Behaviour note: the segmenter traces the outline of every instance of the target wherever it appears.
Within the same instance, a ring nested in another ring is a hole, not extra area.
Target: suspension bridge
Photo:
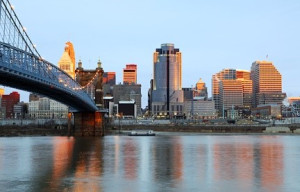
[[[14,8],[8,0],[0,0],[1,7],[0,12],[0,84],[47,96],[48,97],[58,101],[69,106],[73,109],[79,111],[96,111],[98,110],[93,99],[86,92],[89,88],[88,86],[82,87],[77,82],[61,69],[42,58],[26,32],[26,28],[22,25],[14,10]]]
[[[94,85],[90,81],[86,85],[82,86],[61,69],[42,58],[35,46],[27,34],[26,29],[21,23],[15,12],[13,7],[9,0],[0,0],[0,84],[11,87],[43,95],[69,106],[72,110],[74,115],[74,133],[79,132],[77,135],[87,136],[94,135],[103,135],[103,110],[99,109],[95,103],[94,99],[91,98],[88,93],[92,89],[89,87]],[[103,70],[97,70],[95,76],[91,81],[97,81]],[[71,120],[71,115],[69,115],[69,120]],[[69,121],[69,130],[71,126]]]

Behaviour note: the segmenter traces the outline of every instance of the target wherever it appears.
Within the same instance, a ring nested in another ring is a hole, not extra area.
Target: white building
[[[31,101],[30,100],[28,109],[29,117],[29,118],[46,119],[48,119],[67,118],[68,114],[68,106],[62,104],[58,102],[45,97],[43,97],[38,100],[39,101]]]

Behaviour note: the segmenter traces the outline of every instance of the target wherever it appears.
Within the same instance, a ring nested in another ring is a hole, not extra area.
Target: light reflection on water
[[[244,136],[214,136],[210,135],[182,136],[168,136],[144,137],[108,136],[101,138],[78,138],[56,137],[22,137],[0,138],[0,191],[244,191],[300,191],[300,136],[260,136],[256,135]]]

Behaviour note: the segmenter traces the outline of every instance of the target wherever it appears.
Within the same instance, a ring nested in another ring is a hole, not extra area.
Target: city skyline
[[[117,75],[117,83],[122,82],[122,70],[125,63],[138,63],[138,79],[142,86],[143,99],[142,104],[146,105],[147,93],[152,75],[152,50],[163,43],[173,43],[183,52],[182,65],[183,87],[189,87],[201,78],[207,84],[209,96],[211,96],[211,75],[225,68],[245,69],[249,71],[252,62],[258,60],[271,60],[282,74],[283,91],[289,96],[300,96],[295,79],[297,68],[297,63],[300,59],[298,54],[300,48],[298,44],[299,40],[298,34],[300,30],[295,24],[300,16],[298,12],[300,1],[257,1],[245,2],[227,1],[176,3],[154,1],[150,2],[140,2],[131,0],[125,3],[121,1],[113,2],[89,1],[84,7],[67,0],[63,2],[54,0],[43,2],[36,1],[24,2],[10,2],[15,6],[15,10],[37,48],[43,57],[52,63],[56,64],[61,56],[61,52],[66,41],[73,41],[77,60],[81,59],[86,64],[86,68],[95,68],[99,57],[103,64],[104,71],[115,71]],[[170,19],[162,19],[162,15],[173,15]],[[65,12],[71,7],[73,12]],[[52,14],[52,6],[56,14]],[[33,11],[33,7],[40,8]],[[121,6],[115,7],[115,3]],[[155,9],[155,15],[151,10]],[[59,3],[59,8],[55,5]]]

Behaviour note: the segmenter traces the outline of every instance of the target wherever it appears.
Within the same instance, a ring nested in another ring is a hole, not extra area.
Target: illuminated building
[[[251,75],[250,71],[246,70],[242,70],[238,69],[236,71],[236,78],[241,81],[243,89],[243,105],[244,107],[249,109],[251,108],[252,100],[253,85],[252,81],[250,77]]]
[[[104,72],[103,75],[103,95],[104,97],[108,96],[112,96],[113,94],[113,87],[116,83],[116,73],[114,72]]]
[[[128,64],[127,63],[126,68],[123,69],[123,84],[137,84],[137,65],[135,64]]]
[[[232,80],[236,79],[236,70],[234,69],[223,69],[221,72],[217,73],[212,76],[212,97],[215,102],[215,109],[218,110],[221,108],[219,107],[223,105],[220,104],[219,93],[219,85],[220,81],[225,80],[223,79],[230,80],[230,79]]]
[[[20,102],[20,94],[17,92],[13,92],[8,95],[2,95],[1,104],[2,107],[5,108],[6,115],[4,116],[7,118],[13,118],[14,116],[13,111],[14,105]]]
[[[116,84],[116,73],[114,72],[104,72],[103,77],[103,84],[108,84],[112,86]]]
[[[4,88],[0,88],[0,96],[1,98],[3,94],[4,96],[4,92],[5,94]]]
[[[253,82],[253,92],[252,107],[256,107],[259,105],[272,104],[276,104],[281,105],[283,100],[286,96],[286,94],[282,92],[282,79],[281,75],[272,62],[266,61],[256,61],[252,63],[251,72],[251,78]]]
[[[71,42],[67,42],[66,45],[65,50],[61,58],[58,63],[59,68],[66,72],[68,74],[74,79],[75,79],[75,54],[73,46]]]
[[[288,97],[288,101],[289,105],[291,105],[295,102],[300,101],[300,97]]]
[[[183,102],[182,79],[182,68],[181,53],[178,48],[174,48],[174,44],[168,44],[162,44],[160,48],[155,50],[153,60],[154,60],[153,81],[153,87],[151,97],[151,105],[152,114],[158,116],[167,117],[178,116],[183,115]]]
[[[194,97],[200,97],[205,99],[203,100],[206,100],[208,96],[206,84],[205,86],[205,82],[202,82],[204,81],[200,78],[198,82],[196,84],[196,89],[194,91]]]
[[[238,80],[223,80],[219,82],[219,98],[220,100],[219,113],[220,111],[223,116],[224,110],[225,110],[229,109],[235,106],[239,106],[239,107],[243,106],[243,92],[242,81]]]
[[[212,95],[215,102],[215,107],[218,111],[220,115],[223,114],[223,110],[227,110],[233,106],[244,107],[250,109],[252,101],[252,81],[250,78],[250,71],[237,69],[223,69],[221,72],[217,73],[212,76]],[[223,90],[220,86],[225,79],[227,81],[224,85],[227,90]],[[223,91],[223,95],[221,96],[219,91]],[[229,98],[232,93],[235,97]],[[235,84],[238,87],[234,87]],[[241,93],[237,93],[238,90]],[[228,82],[227,80],[232,80]],[[242,100],[242,105],[241,103]]]

